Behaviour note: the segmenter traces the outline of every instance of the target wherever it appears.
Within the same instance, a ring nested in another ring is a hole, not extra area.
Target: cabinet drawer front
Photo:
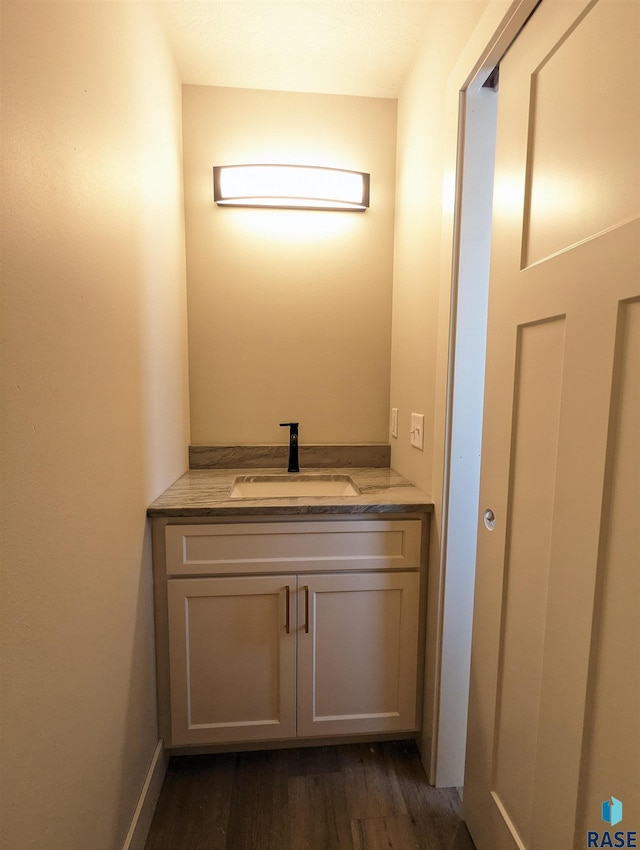
[[[420,569],[421,521],[416,520],[385,520],[267,523],[204,525],[171,525],[166,527],[167,575],[188,575],[290,572],[295,573],[344,570],[359,570]]]

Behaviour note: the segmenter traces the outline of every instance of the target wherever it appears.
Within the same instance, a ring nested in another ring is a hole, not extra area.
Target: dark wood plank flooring
[[[177,757],[171,760],[144,850],[417,850],[474,850],[474,845],[460,816],[461,802],[456,789],[437,789],[428,785],[415,743],[397,742]]]

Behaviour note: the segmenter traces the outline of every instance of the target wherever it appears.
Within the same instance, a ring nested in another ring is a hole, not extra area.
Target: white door
[[[640,225],[640,78],[639,3],[635,0],[544,0],[501,63],[480,507],[464,813],[478,850],[576,850],[585,846],[623,846],[588,842],[588,834],[640,829]],[[601,804],[612,796],[623,802],[623,821],[617,824],[603,822]]]
[[[418,664],[418,629],[420,576],[416,571],[377,574],[330,574],[299,576],[298,622],[298,736],[336,735],[415,730]]]
[[[294,576],[169,579],[168,587],[169,633],[172,746],[295,737],[296,732],[296,706],[295,683],[296,657],[295,602],[296,580]]]

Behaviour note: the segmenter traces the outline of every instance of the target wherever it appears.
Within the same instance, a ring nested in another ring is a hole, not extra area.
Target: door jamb
[[[458,64],[450,78],[450,86],[457,95],[454,208],[451,220],[443,223],[442,263],[443,275],[443,291],[450,290],[448,321],[448,333],[444,385],[444,410],[439,424],[442,440],[436,444],[436,451],[442,456],[434,458],[434,492],[441,491],[440,514],[440,534],[432,536],[437,550],[431,552],[431,563],[437,564],[438,575],[437,624],[433,689],[425,694],[425,698],[433,701],[430,707],[431,727],[427,730],[430,740],[430,752],[425,749],[424,754],[429,756],[428,767],[429,781],[438,786],[439,723],[443,649],[444,595],[447,561],[448,506],[451,462],[451,439],[456,333],[455,324],[461,244],[462,195],[465,125],[464,119],[467,96],[479,89],[504,55],[541,0],[512,0],[478,54],[468,56],[466,51],[461,58],[461,62],[472,62],[472,66]],[[495,0],[486,11],[492,15],[506,3]],[[448,600],[448,606],[454,604],[455,600]],[[466,730],[459,730],[466,738]]]

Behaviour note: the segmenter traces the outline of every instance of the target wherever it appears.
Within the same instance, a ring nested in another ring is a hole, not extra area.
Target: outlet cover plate
[[[424,415],[413,413],[411,415],[411,424],[410,439],[411,445],[423,451],[424,447]]]
[[[397,438],[398,436],[398,408],[391,408],[391,433],[392,437]]]

